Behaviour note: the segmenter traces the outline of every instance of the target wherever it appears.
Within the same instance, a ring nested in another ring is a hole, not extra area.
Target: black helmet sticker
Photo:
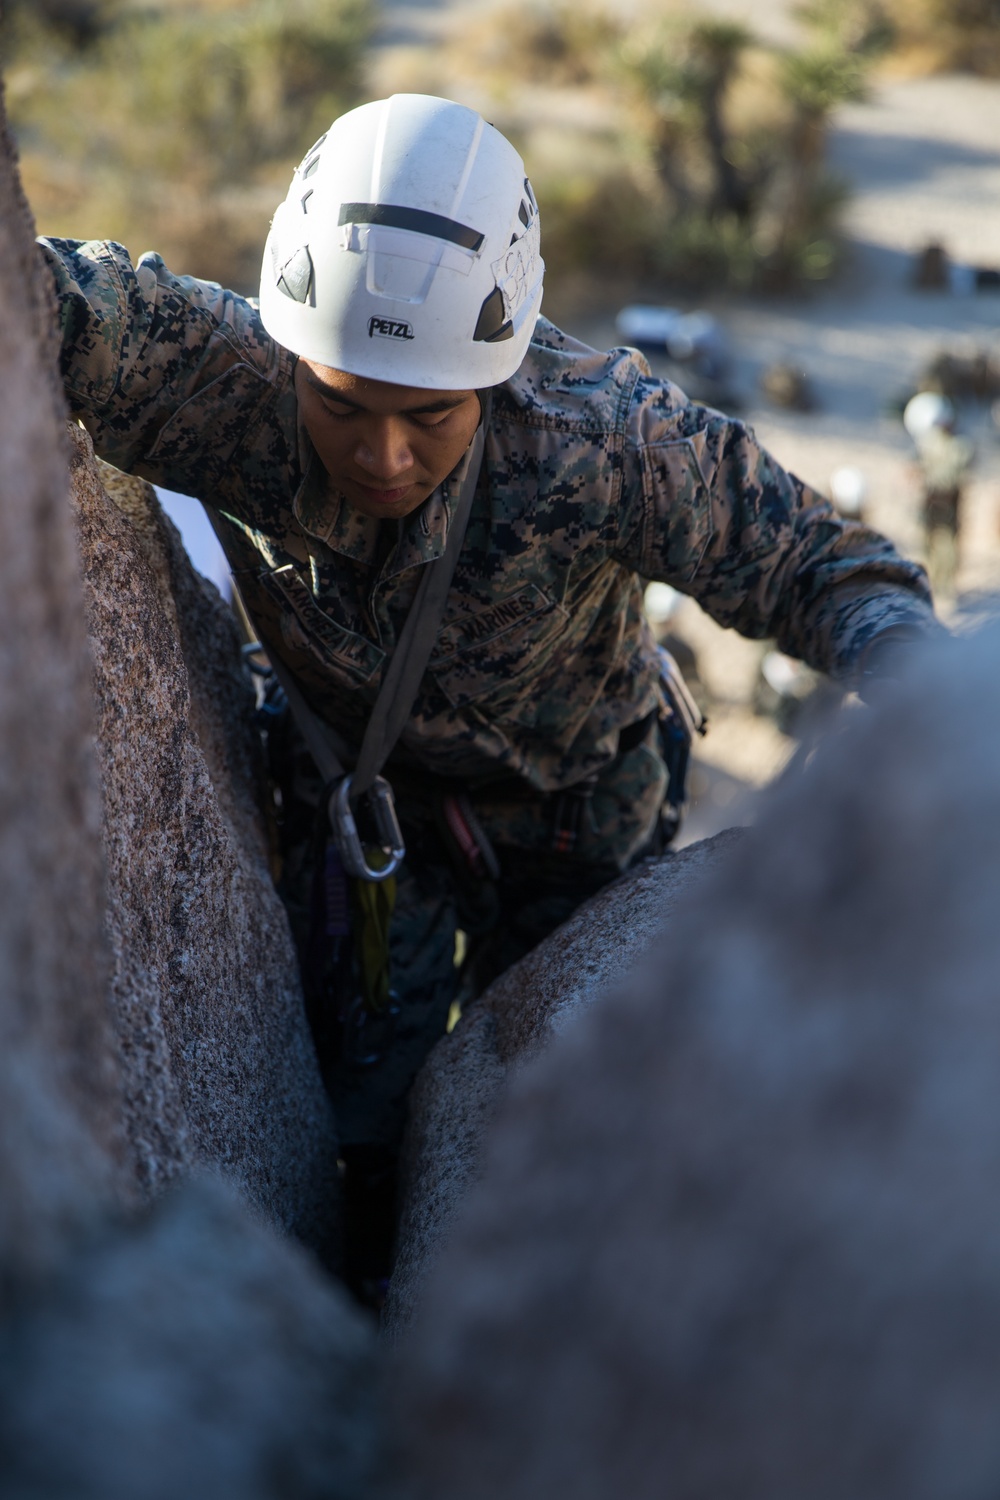
[[[408,322],[380,317],[372,316],[368,322],[368,330],[369,338],[376,336],[405,340],[409,341],[415,339],[412,327]]]

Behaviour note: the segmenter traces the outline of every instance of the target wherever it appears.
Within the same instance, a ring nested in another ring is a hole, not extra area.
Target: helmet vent
[[[313,265],[308,248],[304,246],[297,250],[285,263],[277,277],[278,288],[287,296],[297,303],[305,303],[308,299],[313,277]]]
[[[530,205],[524,200],[522,200],[519,209],[519,217],[522,224],[527,227],[530,222],[531,213],[530,212]]]
[[[499,287],[495,287],[483,301],[473,337],[474,342],[494,343],[513,338],[513,324],[506,317],[506,311],[503,296]]]
[[[310,177],[317,171],[320,161],[320,155],[316,154],[309,159],[304,165],[301,174],[304,180]]]
[[[308,213],[308,206],[309,200],[313,195],[314,189],[310,189],[301,197],[301,206],[303,214]]]

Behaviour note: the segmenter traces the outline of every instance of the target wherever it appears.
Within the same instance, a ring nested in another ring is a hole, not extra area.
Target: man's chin
[[[342,485],[342,492],[350,505],[363,514],[377,518],[398,518],[409,514],[420,506],[427,497],[426,487],[415,484],[388,490],[382,490],[353,482],[349,485]]]

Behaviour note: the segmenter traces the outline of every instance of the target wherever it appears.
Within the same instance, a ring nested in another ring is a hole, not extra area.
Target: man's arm
[[[146,255],[134,267],[125,248],[108,242],[43,239],[38,244],[55,282],[61,342],[61,368],[68,404],[92,435],[97,453],[119,468],[195,495],[211,488],[216,467],[226,462],[260,407],[272,395],[280,355],[260,324],[253,305],[214,284],[172,275],[157,255]]]
[[[886,538],[862,525],[842,520],[819,494],[780,467],[745,424],[687,402],[669,383],[646,379],[638,382],[626,445],[619,545],[622,556],[647,577],[658,578],[694,596],[713,618],[749,637],[775,637],[781,649],[838,678],[854,682],[877,637],[891,630],[897,637],[939,632],[924,569],[902,558]]]

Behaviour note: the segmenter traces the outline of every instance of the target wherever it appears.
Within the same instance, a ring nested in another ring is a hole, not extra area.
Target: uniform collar
[[[356,562],[372,564],[378,555],[379,522],[356,511],[334,487],[304,429],[299,428],[299,451],[302,480],[293,498],[292,509],[295,518],[306,532],[332,550]],[[472,447],[471,443],[455,469],[415,512],[404,518],[398,542],[382,571],[385,578],[391,577],[407,569],[436,559],[444,552],[463,481],[471,461]]]

